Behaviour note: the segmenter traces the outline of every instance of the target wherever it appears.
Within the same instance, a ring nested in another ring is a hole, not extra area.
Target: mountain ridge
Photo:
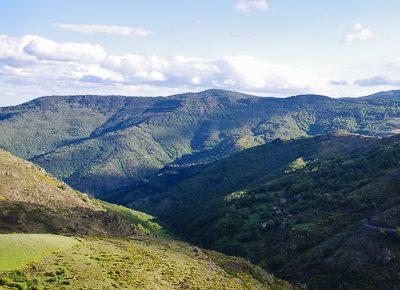
[[[315,95],[303,95],[286,98],[257,97],[240,93],[220,90],[208,90],[203,92],[163,97],[84,96],[46,97],[14,107],[0,108],[0,146],[19,156],[32,160],[74,187],[92,194],[99,195],[124,187],[141,179],[152,175],[167,164],[204,163],[211,162],[246,148],[266,143],[278,138],[289,139],[341,131],[374,136],[387,136],[400,129],[400,100],[338,99]]]
[[[330,97],[326,95],[316,94],[306,94],[290,95],[282,97],[266,96],[244,93],[241,92],[223,89],[207,89],[199,92],[189,92],[169,95],[149,96],[145,95],[141,96],[133,95],[114,95],[90,94],[68,95],[51,95],[41,96],[26,102],[19,104],[7,106],[0,106],[0,108],[10,108],[28,104],[33,102],[53,99],[74,98],[105,98],[126,99],[134,98],[155,99],[195,97],[201,97],[235,95],[239,98],[256,98],[277,99],[300,98],[306,97],[315,98],[326,98],[338,100],[349,99],[357,100],[358,99],[364,99],[382,97],[400,96],[400,90],[380,91],[379,92],[364,96],[350,97],[346,96],[342,97]]]

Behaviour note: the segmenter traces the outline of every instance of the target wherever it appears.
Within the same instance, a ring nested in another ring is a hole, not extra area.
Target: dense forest
[[[360,289],[383,286],[390,288],[396,284],[400,251],[396,235],[387,235],[384,230],[371,231],[366,225],[391,229],[394,233],[400,225],[398,219],[400,213],[398,199],[400,186],[399,182],[400,140],[398,136],[382,139],[346,134],[333,134],[288,141],[277,140],[261,146],[246,150],[206,166],[181,169],[171,168],[150,179],[124,191],[108,196],[111,200],[152,213],[186,239],[206,247],[232,255],[242,256],[292,282],[304,283],[315,289],[334,289],[352,287]]]

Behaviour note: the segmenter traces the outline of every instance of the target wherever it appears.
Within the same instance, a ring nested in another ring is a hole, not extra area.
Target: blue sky
[[[400,17],[400,2],[395,0],[375,1],[348,0],[322,1],[313,0],[295,1],[291,0],[161,1],[152,0],[142,1],[40,1],[22,1],[15,0],[0,2],[0,86],[2,90],[0,105],[17,104],[41,95],[62,94],[88,94],[163,95],[186,91],[197,91],[213,87],[229,89],[269,96],[284,96],[303,93],[318,93],[333,96],[358,96],[381,90],[397,89],[400,85]]]

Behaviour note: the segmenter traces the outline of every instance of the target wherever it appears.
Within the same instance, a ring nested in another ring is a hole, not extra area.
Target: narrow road
[[[363,220],[363,224],[366,229],[376,232],[382,232],[386,234],[393,235],[397,234],[396,233],[396,229],[391,228],[379,227],[371,225],[369,220]]]

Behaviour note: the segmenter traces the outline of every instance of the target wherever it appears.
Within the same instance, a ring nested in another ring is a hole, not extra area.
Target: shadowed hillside
[[[399,218],[400,136],[381,139],[345,134],[338,134],[287,141],[278,140],[264,145],[246,150],[206,166],[190,168],[168,168],[149,180],[129,189],[107,196],[112,200],[139,209],[147,211],[157,216],[183,237],[200,245],[234,255],[240,255],[290,281],[304,283],[312,289],[336,289],[340,288],[361,289],[393,289],[398,283],[398,273],[400,269]]]

